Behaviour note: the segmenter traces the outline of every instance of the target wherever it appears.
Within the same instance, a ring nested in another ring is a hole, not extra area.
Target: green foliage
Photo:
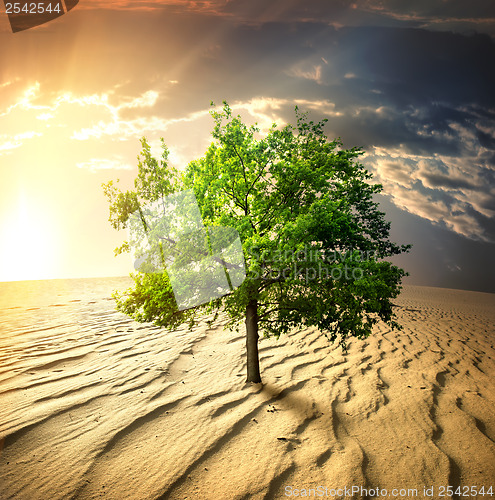
[[[193,323],[194,318],[193,311],[178,311],[175,304],[175,300],[169,280],[166,273],[161,274],[153,273],[146,274],[142,273],[137,273],[132,275],[135,282],[135,288],[122,293],[114,292],[114,297],[117,301],[118,309],[122,312],[133,317],[136,320],[142,322],[154,322],[159,325],[166,325],[173,328],[185,322]]]
[[[396,328],[391,300],[399,294],[401,278],[407,273],[383,259],[408,250],[410,245],[397,245],[389,240],[390,223],[386,221],[373,197],[383,186],[371,182],[371,175],[358,160],[363,153],[360,148],[344,149],[341,140],[328,140],[323,131],[326,120],[314,124],[296,108],[297,125],[288,125],[280,129],[273,125],[265,137],[260,138],[259,130],[242,122],[225,102],[222,112],[210,112],[214,120],[213,141],[204,156],[190,163],[182,176],[167,165],[168,151],[162,140],[163,154],[160,163],[152,157],[148,143],[143,139],[135,191],[121,192],[111,182],[103,186],[110,203],[110,221],[116,229],[125,227],[131,213],[143,207],[145,203],[182,189],[192,189],[198,202],[205,226],[231,226],[239,232],[243,247],[247,277],[241,286],[228,295],[192,310],[178,312],[166,273],[158,275],[135,274],[135,288],[118,297],[118,309],[140,321],[153,321],[159,325],[174,326],[184,321],[194,322],[205,311],[225,310],[232,326],[237,326],[245,317],[247,304],[257,302],[259,327],[265,336],[278,336],[295,328],[315,325],[332,340],[338,339],[344,347],[349,336],[363,338],[369,335],[374,324],[381,320]]]
[[[138,175],[135,181],[136,193],[139,199],[149,202],[157,200],[166,196],[172,193],[176,190],[179,179],[178,173],[176,169],[168,165],[169,150],[164,143],[163,137],[161,140],[162,154],[159,162],[151,154],[151,148],[145,138],[141,138],[142,149],[141,153],[142,157],[138,156]]]

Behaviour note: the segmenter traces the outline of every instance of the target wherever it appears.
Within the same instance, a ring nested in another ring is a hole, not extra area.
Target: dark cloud
[[[294,122],[294,102],[305,99],[316,104],[311,108],[312,119],[329,118],[327,129],[330,135],[342,137],[346,146],[363,146],[369,152],[368,163],[394,193],[394,201],[401,207],[469,237],[493,241],[495,237],[490,222],[491,213],[485,197],[494,195],[493,175],[488,172],[495,152],[493,147],[495,96],[495,43],[485,35],[463,35],[414,29],[356,27],[339,29],[320,23],[266,23],[262,25],[233,25],[228,19],[211,16],[202,19],[196,15],[168,16],[164,11],[159,16],[139,13],[132,21],[122,13],[111,23],[110,13],[101,13],[96,27],[110,31],[106,36],[126,51],[125,65],[114,63],[115,45],[94,47],[85,37],[95,37],[94,26],[75,40],[71,51],[80,54],[81,65],[69,72],[69,86],[88,92],[105,83],[109,88],[117,82],[129,82],[116,89],[113,99],[142,92],[150,88],[159,90],[161,96],[148,113],[168,119],[179,118],[206,108],[210,101],[247,102],[254,98],[275,98],[284,102],[275,114],[285,121]],[[392,169],[382,167],[383,162],[408,165],[400,178]],[[124,118],[147,113],[140,109],[123,111]],[[135,27],[131,44],[127,37],[132,23]],[[405,182],[404,175],[410,175],[410,185]],[[152,39],[147,35],[150,31],[157,34]],[[416,189],[414,198],[407,193]],[[88,21],[95,17],[84,13]],[[102,22],[108,15],[108,25]]]
[[[455,190],[459,190],[464,188],[473,189],[478,188],[474,184],[465,179],[451,176],[432,173],[424,174],[424,178],[428,183],[429,187],[446,187]]]
[[[392,238],[399,243],[412,243],[413,247],[410,252],[393,258],[394,263],[406,269],[411,275],[405,279],[405,284],[435,286],[439,287],[481,291],[495,293],[495,267],[492,263],[495,252],[495,245],[469,239],[432,223],[422,218],[399,209],[385,197],[379,196],[377,200],[391,222]]]
[[[384,18],[389,17],[403,21],[416,21],[421,27],[438,28],[456,28],[460,30],[471,28],[478,25],[485,20],[487,27],[492,27],[495,20],[495,7],[493,3],[482,0],[475,0],[467,2],[463,0],[422,0],[417,0],[413,3],[396,0],[357,0],[358,8],[364,11],[379,12]]]
[[[482,207],[488,210],[495,212],[495,197],[490,196],[486,196],[488,197],[483,198],[480,204],[481,204]]]
[[[488,149],[494,150],[495,148],[495,138],[493,134],[494,133],[487,133],[483,131],[477,129],[476,133],[477,139],[480,145],[481,146]]]
[[[464,36],[450,33],[430,32],[424,30],[398,29],[370,29],[359,30],[359,42],[351,36],[343,42],[347,45],[360,42],[362,49],[358,51],[358,61],[368,79],[373,80],[378,87],[384,85],[387,92],[395,101],[415,105],[420,103],[445,102],[471,103],[480,101],[489,103],[492,107],[495,103],[495,96],[492,89],[495,78],[495,45],[491,38],[485,35]]]
[[[180,4],[182,9],[202,10],[215,13],[220,16],[227,16],[232,20],[240,23],[261,24],[274,21],[287,23],[308,22],[317,22],[339,26],[370,26],[389,27],[393,26],[426,28],[432,30],[454,30],[459,32],[478,31],[495,34],[495,8],[493,3],[485,0],[475,0],[469,3],[462,0],[420,0],[413,3],[400,0],[356,0],[352,2],[344,0],[231,0],[227,2],[220,0],[211,0],[205,5],[193,1]]]

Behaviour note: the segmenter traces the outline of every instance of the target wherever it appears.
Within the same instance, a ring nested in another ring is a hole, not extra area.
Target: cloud
[[[425,173],[422,177],[423,185],[429,188],[434,189],[439,188],[445,191],[467,189],[473,190],[477,188],[471,182],[461,177],[457,176],[452,176],[438,173],[434,172]]]
[[[218,104],[226,98],[235,111],[265,131],[274,121],[280,125],[294,121],[294,106],[310,113],[311,120],[329,118],[326,129],[331,138],[341,136],[346,147],[364,146],[366,163],[375,173],[396,206],[473,239],[493,242],[493,185],[495,184],[495,43],[485,35],[464,35],[405,28],[342,27],[338,29],[323,22],[287,23],[284,20],[291,9],[301,9],[301,4],[273,2],[264,9],[279,9],[282,22],[236,25],[214,18],[181,18],[180,30],[176,19],[137,13],[132,44],[125,42],[126,29],[114,29],[112,22],[104,23],[116,46],[122,46],[127,63],[110,75],[90,66],[103,79],[95,92],[80,83],[88,71],[89,56],[77,51],[85,64],[79,63],[72,78],[80,88],[69,93],[37,82],[2,112],[41,124],[31,128],[39,134],[47,131],[42,127],[64,125],[59,134],[91,152],[78,161],[102,157],[91,150],[106,147],[112,154],[126,144],[135,144],[144,134],[152,142],[163,136],[174,152],[174,161],[183,164],[203,153],[211,139],[208,134],[212,126],[208,104],[211,98]],[[114,51],[98,48],[100,67],[109,67],[114,57]],[[209,5],[232,10],[241,4]],[[384,9],[399,9],[399,4],[384,3]],[[15,142],[5,137],[6,152]],[[102,20],[111,20],[111,13],[102,12]],[[341,14],[347,10],[344,4],[335,7]],[[140,74],[139,85],[129,75]],[[33,119],[40,116],[54,116],[48,120]],[[157,32],[151,41],[147,33]],[[155,62],[166,59],[166,66]]]
[[[39,114],[41,115],[36,116],[37,119],[45,121],[49,120],[55,117],[54,116],[54,115],[50,113],[46,112],[44,113]]]
[[[475,0],[468,2],[461,0],[422,0],[416,1],[412,4],[408,4],[400,0],[356,0],[357,9],[366,12],[373,13],[381,17],[393,19],[403,22],[413,23],[417,26],[422,28],[452,30],[466,30],[473,27],[493,29],[495,21],[495,7],[493,3],[482,0]]]
[[[267,129],[274,121],[280,125],[294,120],[294,105],[312,112],[311,119],[329,118],[328,134],[343,137],[346,145],[363,145],[367,153],[366,164],[374,170],[394,203],[402,209],[470,238],[488,242],[494,241],[493,218],[495,139],[495,97],[491,89],[495,87],[495,46],[489,38],[481,36],[465,36],[416,30],[343,28],[339,30],[318,25],[314,30],[304,26],[292,27],[294,38],[283,48],[271,44],[267,29],[257,29],[256,40],[246,52],[230,48],[247,46],[246,40],[253,36],[254,27],[229,34],[233,41],[218,46],[218,59],[226,67],[226,73],[203,72],[202,86],[209,89],[210,83],[228,74],[233,80],[236,99],[227,98],[235,112]],[[185,139],[195,136],[196,130],[209,130],[211,125],[204,99],[202,105],[190,99],[182,110],[170,104],[170,100],[144,91],[139,99],[130,99],[127,103],[137,103],[135,108],[120,101],[92,104],[105,106],[106,117],[89,126],[74,131],[72,137],[81,140],[110,138],[117,140],[168,133],[175,142],[176,157],[184,162],[205,151],[203,141],[186,153]],[[231,64],[253,68],[247,79],[233,70]],[[258,94],[262,87],[274,90],[272,95]],[[265,54],[272,65],[266,73]],[[258,76],[261,72],[265,75],[259,88]],[[125,114],[131,109],[138,113],[131,116]],[[284,32],[279,25],[270,28]]]
[[[30,109],[35,109],[40,110],[47,109],[46,106],[38,105],[36,103],[37,98],[39,94],[40,87],[40,83],[36,81],[35,83],[29,86],[22,92],[21,96],[17,98],[15,103],[10,105],[5,108],[5,110],[0,112],[0,117],[6,116],[14,111],[19,109],[23,110]],[[12,85],[12,82],[8,82],[8,86]]]
[[[160,92],[150,89],[136,96],[117,95],[115,88],[96,94],[78,95],[72,92],[60,91],[53,93],[44,92],[41,84],[37,82],[29,86],[14,98],[15,102],[7,106],[0,114],[0,122],[16,123],[20,130],[35,117],[40,123],[41,130],[45,130],[49,122],[56,122],[58,127],[73,128],[75,123],[89,122],[90,126],[72,131],[72,138],[82,140],[90,138],[99,138],[105,135],[120,135],[121,139],[139,136],[148,131],[163,125],[163,120],[139,114],[142,110],[152,110],[159,98]],[[42,135],[39,131],[34,131],[0,136],[5,141],[3,149],[10,149],[14,147],[19,147],[24,139]],[[131,116],[138,113],[138,118],[122,118],[123,115]]]
[[[122,11],[165,12],[169,15],[193,14],[208,17],[224,18],[233,23],[259,25],[275,22],[279,23],[312,22],[324,23],[339,28],[345,26],[371,26],[392,27],[402,26],[436,30],[465,32],[473,29],[495,35],[495,8],[493,3],[485,0],[475,0],[468,2],[464,0],[419,0],[412,4],[399,0],[355,0],[351,2],[340,0],[251,0],[202,0],[143,0],[139,1],[119,0],[108,2],[101,0],[89,0],[78,6],[78,9],[99,10],[108,9]]]
[[[19,81],[19,78],[17,78],[11,81],[6,81],[0,84],[0,90],[1,90],[12,85],[13,84],[17,81]]]
[[[159,92],[152,90],[148,90],[140,96],[131,99],[127,102],[123,102],[115,108],[119,110],[126,109],[145,108],[149,107],[153,107],[156,103],[159,97]]]
[[[87,161],[77,163],[76,165],[78,168],[91,170],[89,171],[94,172],[101,170],[131,170],[135,168],[131,165],[124,162],[122,158],[110,159],[102,159],[94,158]]]
[[[411,188],[413,183],[412,174],[412,170],[405,160],[398,161],[385,160],[380,162],[378,168],[381,180],[389,183],[393,183],[406,188]],[[396,189],[395,185],[392,189]]]
[[[384,190],[398,207],[471,239],[495,243],[495,203],[495,182],[486,182],[486,176],[495,177],[495,164],[492,170],[482,168],[479,163],[477,147],[472,149],[471,156],[452,157],[437,155],[426,157],[397,151],[392,155],[384,150],[378,149],[366,156],[365,164],[375,172],[377,181],[384,185]]]
[[[16,149],[20,147],[25,143],[25,139],[31,139],[34,137],[41,137],[43,134],[39,132],[31,131],[27,131],[15,135],[3,134],[0,135],[0,155],[4,154],[8,154],[11,150]]]
[[[8,153],[11,150],[17,148],[22,144],[20,143],[16,143],[11,141],[7,141],[0,144],[0,155]]]
[[[100,139],[105,136],[110,137],[114,137],[119,140],[125,140],[129,138],[139,138],[158,131],[163,132],[167,130],[170,126],[178,123],[193,122],[204,116],[209,116],[209,110],[203,110],[198,112],[194,112],[184,117],[167,119],[156,116],[140,116],[131,119],[127,119],[121,116],[120,110],[126,108],[117,106],[108,109],[108,116],[107,120],[101,120],[96,124],[90,127],[73,131],[72,138],[77,140]]]
[[[291,76],[302,78],[315,81],[317,83],[321,83],[322,65],[313,66],[308,68],[304,68],[299,64],[289,70],[288,73]]]

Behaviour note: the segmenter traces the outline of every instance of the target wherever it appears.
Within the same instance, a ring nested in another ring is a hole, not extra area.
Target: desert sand
[[[381,324],[367,340],[351,340],[347,354],[313,328],[276,339],[261,339],[260,350],[263,385],[245,384],[244,332],[226,331],[221,320],[210,330],[205,322],[190,332],[185,326],[171,332],[148,324],[137,324],[117,311],[108,295],[93,299],[89,291],[80,297],[60,294],[43,301],[27,297],[0,301],[0,499],[42,499],[254,499],[293,498],[304,494],[332,498],[372,498],[379,488],[378,498],[441,498],[442,489],[452,485],[455,498],[495,498],[495,294],[406,286],[395,302],[403,331],[394,331]]]

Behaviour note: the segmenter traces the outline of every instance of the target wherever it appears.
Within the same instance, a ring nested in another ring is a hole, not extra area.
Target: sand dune
[[[312,328],[276,340],[262,339],[260,346],[263,385],[245,385],[244,334],[224,330],[221,320],[212,330],[204,324],[190,332],[186,327],[171,332],[149,325],[137,324],[113,310],[113,300],[83,298],[4,307],[0,312],[0,438],[4,439],[0,459],[0,498],[26,499],[108,498],[113,499],[241,499],[284,498],[298,489],[359,487],[386,490],[390,499],[393,488],[417,489],[419,498],[440,498],[441,486],[488,488],[495,487],[495,295],[420,287],[406,287],[397,302],[402,333],[380,325],[373,336],[363,341],[352,340],[347,354]],[[423,496],[424,487],[435,487],[434,496]],[[371,497],[357,492],[345,498]],[[478,494],[468,498],[492,498]]]

